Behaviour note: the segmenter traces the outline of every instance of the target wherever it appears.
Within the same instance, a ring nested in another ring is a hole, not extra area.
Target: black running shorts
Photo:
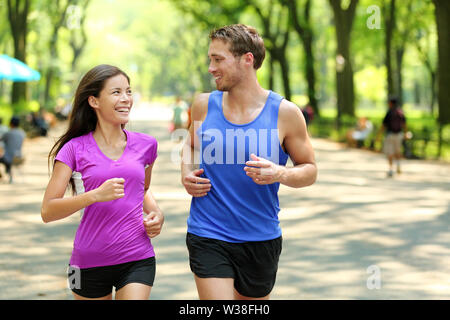
[[[282,237],[271,240],[239,243],[231,243],[215,239],[200,237],[191,233],[187,233],[186,242],[188,248],[191,271],[197,276],[201,278],[233,278],[236,291],[243,296],[256,298],[265,297],[271,292],[275,283],[278,266],[279,257],[282,249]]]
[[[155,257],[151,257],[146,259],[124,263],[116,265],[88,268],[81,269],[69,265],[68,276],[70,289],[75,293],[86,298],[98,298],[107,296],[111,293],[114,286],[117,291],[129,283],[141,283],[149,286],[153,286],[156,268],[155,261]]]

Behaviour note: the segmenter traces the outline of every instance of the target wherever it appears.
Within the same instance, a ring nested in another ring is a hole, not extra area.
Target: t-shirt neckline
[[[127,131],[128,130],[123,129],[123,130],[126,135],[127,141],[126,140],[126,145],[120,157],[116,160],[114,160],[105,155],[98,145],[94,137],[93,136],[93,131],[90,132],[90,137],[97,150],[101,155],[101,156],[110,161],[113,162],[117,163],[118,162],[122,159],[127,151],[130,141],[130,136]]]

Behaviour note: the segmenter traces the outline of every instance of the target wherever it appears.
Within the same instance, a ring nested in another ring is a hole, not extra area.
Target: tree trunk
[[[314,64],[314,58],[313,45],[314,37],[310,20],[310,13],[311,0],[307,0],[304,6],[303,15],[300,20],[298,16],[297,5],[297,0],[289,0],[287,3],[292,21],[293,26],[302,42],[305,53],[304,72],[308,87],[308,93],[309,103],[314,110],[316,115],[320,116],[318,102],[316,98],[316,93],[315,88],[316,78]],[[301,20],[305,24],[300,23]]]
[[[402,67],[405,48],[403,43],[402,47],[398,47],[396,50],[396,65],[397,67],[395,71],[396,77],[396,86],[398,94],[397,93],[398,101],[398,105],[401,106],[403,105],[403,86]]]
[[[22,62],[26,63],[26,43],[28,27],[27,26],[27,20],[30,4],[30,0],[7,0],[8,13],[8,17],[14,44],[14,57]],[[27,99],[27,89],[26,82],[14,82],[12,90],[11,103],[14,104]]]
[[[71,33],[70,40],[69,42],[73,52],[73,56],[71,64],[71,70],[73,73],[76,68],[77,63],[84,49],[87,42],[87,37],[84,26],[85,24],[87,7],[89,6],[90,0],[86,0],[81,3],[82,9],[82,15],[79,21],[79,25],[72,28]],[[80,3],[77,4],[80,5]]]
[[[338,129],[340,126],[340,119],[342,114],[354,116],[355,112],[354,107],[354,94],[353,71],[351,61],[350,49],[351,31],[358,0],[351,0],[351,1],[347,9],[341,9],[341,0],[329,0],[331,6],[333,10],[336,30],[337,47],[337,51],[336,55],[337,59],[336,77],[337,97],[337,115],[338,113],[337,123]]]
[[[289,76],[289,64],[286,57],[286,51],[289,38],[290,26],[290,21],[288,18],[285,30],[281,30],[280,26],[282,21],[283,21],[281,12],[280,12],[277,20],[273,24],[279,28],[274,28],[272,24],[274,11],[270,9],[267,15],[263,13],[262,8],[252,1],[247,0],[246,4],[253,6],[258,15],[263,26],[263,30],[262,37],[270,43],[266,46],[266,50],[269,51],[273,64],[276,60],[280,64],[281,74],[284,90],[284,96],[287,100],[291,100],[291,92]],[[272,3],[270,3],[268,7],[273,8]],[[270,71],[274,70],[273,65]],[[270,80],[273,86],[273,80]]]
[[[269,55],[268,64],[269,62],[269,73],[268,86],[270,90],[274,90],[274,65],[273,61],[274,61],[271,55]]]
[[[308,93],[309,103],[317,116],[320,116],[319,106],[318,101],[316,97],[316,92],[315,88],[316,78],[314,64],[314,59],[312,34],[311,37],[306,37],[304,45],[305,53],[305,71],[308,88]]]
[[[443,125],[450,123],[450,91],[448,88],[450,81],[450,42],[447,40],[450,39],[450,2],[447,0],[433,0],[435,7],[436,20],[437,24],[438,38],[438,94],[439,114],[438,121]]]
[[[281,72],[282,79],[284,88],[284,96],[287,100],[291,100],[291,91],[289,77],[289,64],[286,57],[285,50],[280,50],[278,57],[278,60],[280,64]]]
[[[430,75],[431,82],[430,85],[431,96],[430,109],[430,113],[434,116],[435,114],[434,109],[436,98],[436,72],[435,72],[432,70],[429,71]]]
[[[59,30],[63,25],[66,15],[68,6],[74,1],[72,0],[68,0],[63,8],[59,8],[59,2],[60,1],[56,2],[55,16],[51,19],[53,23],[53,30],[49,45],[50,57],[50,64],[47,69],[46,82],[44,93],[44,104],[45,108],[49,107],[51,102],[50,96],[50,92],[54,76],[57,71],[57,68],[54,64],[54,62],[58,61],[58,53],[57,49],[58,39],[58,34]]]
[[[450,1],[446,0],[433,0],[435,7],[435,13],[437,26],[438,40],[438,66],[437,70],[438,80],[438,108],[439,112],[438,121],[439,122],[438,155],[441,155],[442,139],[442,130],[444,126],[450,123],[450,91],[448,88],[450,81],[450,43],[448,40],[450,37]]]
[[[397,90],[395,89],[394,80],[393,73],[394,75],[394,69],[392,63],[392,45],[393,33],[395,29],[396,24],[395,15],[395,10],[396,0],[391,0],[389,7],[389,14],[386,13],[386,9],[387,8],[383,7],[384,15],[386,17],[385,21],[385,62],[387,74],[387,93],[388,97],[392,96],[397,95]]]

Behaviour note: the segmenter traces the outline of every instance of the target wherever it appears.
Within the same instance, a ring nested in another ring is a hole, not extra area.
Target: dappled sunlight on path
[[[315,185],[302,189],[280,188],[280,217],[284,240],[277,281],[272,294],[272,299],[450,299],[450,208],[450,168],[448,164],[420,161],[403,161],[403,173],[391,179],[386,178],[386,161],[383,155],[362,150],[352,149],[321,139],[313,139],[319,171],[318,179]],[[63,131],[63,123],[50,132],[50,137],[26,140],[24,147],[26,162],[16,173],[16,182],[10,186],[3,180],[0,184],[0,299],[72,299],[65,275],[80,214],[75,214],[64,220],[45,224],[40,219],[40,207],[43,194],[48,180],[47,155],[56,137]],[[142,105],[132,111],[132,120],[127,129],[147,133],[156,137],[159,143],[158,159],[154,167],[151,189],[165,215],[165,224],[162,234],[153,240],[157,259],[157,273],[151,299],[197,299],[194,281],[189,268],[187,250],[185,244],[186,221],[191,200],[180,183],[179,165],[171,160],[171,154],[178,144],[172,141],[167,130],[172,111],[163,105]],[[374,265],[380,271],[381,289],[371,289],[366,285],[371,273],[367,269]]]

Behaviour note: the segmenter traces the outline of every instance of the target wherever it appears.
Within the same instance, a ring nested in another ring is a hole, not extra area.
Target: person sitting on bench
[[[11,168],[15,159],[19,159],[22,158],[22,146],[25,136],[25,132],[19,127],[20,121],[18,117],[12,117],[10,121],[10,130],[4,134],[1,139],[4,143],[4,154],[0,159],[0,163],[5,164],[6,172],[9,176],[9,182],[12,183],[12,179]]]

